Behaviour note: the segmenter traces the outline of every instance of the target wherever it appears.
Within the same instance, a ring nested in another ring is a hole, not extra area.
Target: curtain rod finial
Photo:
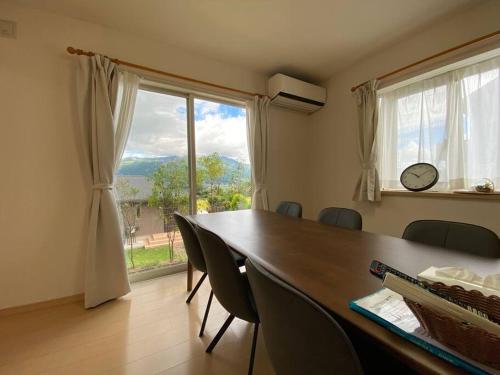
[[[87,52],[81,49],[76,49],[73,47],[69,46],[68,48],[67,46],[67,51],[69,54],[84,55],[89,56],[93,56],[96,55],[92,52]]]

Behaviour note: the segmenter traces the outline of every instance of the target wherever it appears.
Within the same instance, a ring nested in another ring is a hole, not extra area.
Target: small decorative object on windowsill
[[[489,195],[500,195],[500,191],[495,191],[495,186],[492,180],[487,178],[483,178],[480,183],[477,184],[472,186],[470,190],[455,190],[454,193],[464,194]]]
[[[493,181],[487,178],[483,178],[481,183],[478,184],[474,186],[474,190],[477,192],[482,193],[490,193],[494,192],[495,188]]]

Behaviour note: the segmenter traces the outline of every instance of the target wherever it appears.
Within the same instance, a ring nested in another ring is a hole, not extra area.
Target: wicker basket
[[[478,291],[474,290],[468,291],[460,286],[448,286],[442,283],[438,282],[430,285],[439,292],[461,301],[470,306],[472,306],[482,311],[487,313],[490,319],[500,325],[500,298],[494,295],[487,297]]]
[[[421,325],[429,334],[433,338],[456,351],[478,362],[499,370],[500,370],[500,337],[475,326],[469,324],[465,324],[449,316],[443,316],[428,308],[405,298],[405,301],[419,321]],[[486,297],[478,291],[467,291],[459,286],[447,286],[441,283],[434,283],[432,287],[449,296],[460,300],[487,313],[490,319],[500,324],[500,298],[494,296]]]

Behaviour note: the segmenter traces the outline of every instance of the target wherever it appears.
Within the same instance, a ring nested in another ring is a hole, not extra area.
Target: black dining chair
[[[329,207],[321,210],[318,216],[318,222],[325,224],[332,225],[344,228],[358,230],[362,230],[362,217],[360,213],[353,209],[334,207]]]
[[[207,276],[207,268],[200,244],[193,225],[182,215],[179,212],[175,212],[173,216],[181,234],[188,259],[193,266],[193,267],[202,272],[202,275],[185,302],[189,304]],[[203,336],[213,297],[213,291],[211,290],[205,311],[199,334],[200,337]],[[245,258],[238,254],[232,251],[231,253],[238,266],[244,266]]]
[[[341,327],[322,307],[305,295],[282,281],[270,273],[258,264],[247,259],[245,265],[261,322],[263,335],[267,351],[273,366],[278,375],[329,374],[363,374],[362,368],[356,352],[349,338]]]
[[[497,235],[490,230],[480,226],[471,224],[456,222],[437,220],[418,220],[409,224],[404,231],[402,238],[408,240],[465,252],[486,257],[500,258],[500,241]]]
[[[247,278],[245,273],[241,273],[237,264],[234,258],[231,254],[231,250],[219,236],[201,227],[197,227],[196,231],[199,239],[207,267],[208,275],[214,293],[220,303],[230,314],[225,322],[207,348],[206,352],[211,353],[235,317],[254,324],[254,330],[249,363],[248,374],[252,374],[254,361],[259,324],[259,318],[255,308],[253,298]]]
[[[298,218],[302,218],[302,208],[301,204],[297,202],[287,201],[281,201],[276,209],[276,212],[280,214]]]

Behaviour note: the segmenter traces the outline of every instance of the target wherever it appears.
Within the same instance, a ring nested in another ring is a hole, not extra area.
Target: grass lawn
[[[132,271],[139,271],[143,269],[153,268],[164,265],[179,263],[188,261],[184,249],[177,248],[174,252],[174,258],[172,262],[170,261],[169,250],[169,245],[148,249],[142,248],[132,249],[135,266],[135,268],[132,268],[132,263],[130,257],[130,249],[127,249],[125,253],[127,264],[127,268]]]

